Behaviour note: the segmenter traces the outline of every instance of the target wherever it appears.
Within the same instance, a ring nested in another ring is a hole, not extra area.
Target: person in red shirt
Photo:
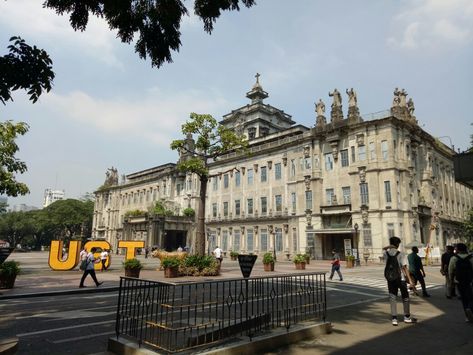
[[[340,257],[336,250],[334,249],[333,248],[332,253],[333,255],[331,265],[332,263],[331,272],[329,279],[332,280],[334,273],[337,272],[337,273],[341,282],[343,279],[342,275],[340,271]]]

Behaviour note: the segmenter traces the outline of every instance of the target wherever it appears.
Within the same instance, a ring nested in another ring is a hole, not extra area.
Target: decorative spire
[[[264,91],[259,81],[259,77],[262,76],[258,73],[255,74],[256,81],[251,90],[246,95],[247,98],[251,99],[251,104],[258,103],[262,103],[264,99],[268,97],[268,93]]]

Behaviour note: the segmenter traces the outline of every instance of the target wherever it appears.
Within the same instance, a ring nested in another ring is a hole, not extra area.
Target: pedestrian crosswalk
[[[354,276],[347,274],[344,277],[343,281],[339,281],[338,278],[333,280],[327,279],[327,286],[331,286],[335,284],[344,284],[359,287],[363,287],[374,288],[378,289],[387,290],[387,280],[383,277],[362,277]],[[427,289],[432,288],[438,286],[437,284],[427,283],[426,286]],[[417,285],[417,290],[420,291],[420,284]]]

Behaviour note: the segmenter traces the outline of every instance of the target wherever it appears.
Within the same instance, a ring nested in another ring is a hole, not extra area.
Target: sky
[[[315,124],[314,103],[320,98],[329,106],[328,92],[336,88],[343,93],[344,113],[348,113],[345,89],[353,87],[357,93],[360,112],[366,114],[386,110],[391,106],[394,88],[404,88],[415,103],[415,114],[422,128],[446,144],[462,150],[468,149],[473,130],[471,113],[473,73],[473,0],[362,0],[354,1],[332,0],[257,0],[257,6],[225,13],[218,19],[211,35],[204,32],[202,23],[192,12],[192,1],[183,1],[191,13],[181,24],[181,50],[173,53],[173,63],[166,63],[159,69],[151,67],[150,61],[140,60],[132,45],[121,43],[103,20],[91,17],[86,32],[75,32],[69,24],[67,16],[58,16],[51,10],[42,8],[42,0],[9,0],[0,2],[0,55],[6,54],[9,37],[19,35],[30,44],[46,50],[52,59],[55,76],[53,89],[33,105],[20,90],[13,93],[14,101],[0,107],[0,120],[25,121],[31,126],[29,132],[17,140],[20,147],[17,157],[27,163],[28,171],[16,178],[30,187],[30,195],[7,199],[9,205],[24,204],[41,207],[46,188],[65,190],[66,198],[78,198],[97,189],[104,182],[107,169],[115,166],[121,176],[177,160],[177,154],[168,147],[172,140],[182,138],[180,128],[192,112],[212,114],[216,119],[250,102],[244,95],[253,87],[256,72],[261,73],[260,82],[269,96],[265,102],[285,111],[299,124],[311,127]]]

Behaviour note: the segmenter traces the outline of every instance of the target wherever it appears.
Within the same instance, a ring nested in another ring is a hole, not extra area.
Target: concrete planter
[[[306,264],[305,262],[301,262],[299,263],[295,263],[296,269],[299,270],[305,270],[306,268]]]
[[[178,267],[169,267],[164,269],[164,274],[165,278],[173,278],[178,277]]]
[[[126,277],[130,277],[139,278],[140,273],[140,269],[134,268],[125,268],[125,275]]]
[[[0,274],[0,290],[1,288],[6,289],[10,289],[14,287],[14,285],[16,278],[17,275],[16,274],[10,275],[4,275]]]
[[[265,263],[263,264],[264,266],[264,271],[274,271],[274,263]]]

